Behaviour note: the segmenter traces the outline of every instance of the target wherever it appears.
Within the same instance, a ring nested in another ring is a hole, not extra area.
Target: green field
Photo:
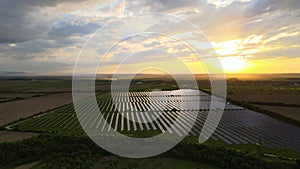
[[[83,131],[82,130],[79,123],[77,118],[72,104],[67,105],[50,111],[42,114],[38,115],[32,117],[19,122],[11,126],[14,129],[24,131],[46,132],[50,132],[67,133],[65,132],[72,133],[80,133]]]
[[[181,168],[188,169],[217,169],[219,168],[212,165],[205,164],[193,161],[181,159],[167,158],[157,158],[137,159],[132,159],[113,157],[114,156],[110,157],[106,157],[102,159],[97,162],[93,169],[109,169],[107,168],[114,169],[132,169],[130,168],[139,169],[154,169],[152,168],[161,169],[183,169]]]

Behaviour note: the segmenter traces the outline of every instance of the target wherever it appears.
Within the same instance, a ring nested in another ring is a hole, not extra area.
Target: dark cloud
[[[51,23],[53,19],[51,15],[56,15],[54,14],[49,14],[42,9],[45,7],[51,7],[55,6],[59,3],[68,2],[75,2],[75,0],[0,0],[0,43],[12,43],[23,42],[34,39],[41,36],[43,33],[47,32],[49,28],[49,24]]]
[[[11,56],[12,59],[19,60],[20,61],[31,60],[35,58],[37,58],[37,57],[31,54],[32,55],[28,55],[16,56]]]
[[[28,41],[20,43],[19,43],[12,47],[8,45],[3,45],[5,44],[0,45],[0,51],[3,53],[7,53],[1,57],[8,57],[19,60],[29,60],[38,57],[44,57],[44,55],[43,53],[50,49],[59,48],[63,45],[53,40],[37,39],[35,40]]]

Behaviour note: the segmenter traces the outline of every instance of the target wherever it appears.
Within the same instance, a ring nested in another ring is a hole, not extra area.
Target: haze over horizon
[[[155,30],[167,30],[171,36],[178,37],[196,47],[208,49],[210,44],[219,57],[224,70],[226,74],[289,73],[300,73],[300,40],[300,3],[296,0],[196,0],[188,0],[184,1],[178,0],[170,1],[156,0],[152,1],[148,0],[115,0],[111,1],[107,0],[98,1],[94,0],[80,1],[63,0],[41,1],[12,1],[0,0],[1,25],[0,30],[0,72],[13,72],[43,75],[72,75],[76,59],[85,43],[96,31],[112,23],[116,26],[110,27],[109,34],[102,35],[109,42],[115,33],[126,34],[126,30],[115,25],[124,24],[120,18],[146,12],[156,12],[169,14],[191,23],[201,30],[209,40],[210,43],[195,39],[193,32],[185,31],[185,24],[174,25],[166,22],[165,18],[150,18],[144,21],[144,32],[155,26]],[[161,36],[133,36],[121,41],[116,49],[109,54],[107,61],[107,66],[100,69],[99,74],[113,74],[116,67],[116,59],[129,56],[134,52],[139,51],[137,62],[124,64],[124,74],[133,72],[132,67],[145,67],[145,63],[161,64],[167,66],[176,73],[183,74],[188,73],[177,66],[176,60],[168,53],[173,52],[188,66],[193,74],[206,74],[204,66],[193,58],[193,54],[188,52],[176,42]],[[108,50],[108,46],[95,47],[96,53],[91,53],[88,59],[102,56]],[[128,25],[127,29],[135,29],[138,25]],[[155,70],[148,70],[148,73],[155,73]],[[157,58],[162,59],[156,63]]]

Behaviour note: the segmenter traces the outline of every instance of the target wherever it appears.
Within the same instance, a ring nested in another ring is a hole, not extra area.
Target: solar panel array
[[[211,96],[201,91],[183,90],[178,90],[174,91],[144,92],[139,92],[121,93],[123,92],[102,94],[97,96],[98,108],[102,111],[102,116],[95,107],[91,106],[92,102],[88,100],[81,102],[80,110],[81,109],[88,113],[84,113],[75,115],[72,105],[65,106],[44,115],[33,118],[24,123],[36,129],[42,129],[49,128],[55,130],[61,129],[68,131],[84,128],[93,128],[99,131],[108,131],[131,132],[150,131],[154,130],[162,133],[167,132],[181,136],[188,132],[190,135],[199,136],[209,112],[211,101]],[[300,152],[300,128],[295,127],[284,123],[265,115],[251,111],[227,102],[225,108],[221,121],[211,138],[215,140],[221,140],[229,144],[245,144],[249,143],[254,144],[259,143],[271,148],[289,149]],[[182,117],[177,125],[175,122],[179,115]],[[198,116],[194,125],[192,115]],[[77,117],[82,122],[80,126]],[[210,124],[208,124],[208,129],[212,129]],[[193,126],[191,131],[188,126]],[[22,126],[22,123],[18,125]]]

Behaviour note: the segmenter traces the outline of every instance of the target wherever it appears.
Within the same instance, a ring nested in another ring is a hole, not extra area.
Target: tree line
[[[42,164],[41,168],[52,169],[62,168],[71,169],[86,169],[91,167],[98,160],[103,156],[112,155],[108,152],[100,148],[87,137],[85,136],[57,135],[59,134],[42,134],[37,137],[15,142],[0,143],[0,168],[9,168],[23,164],[38,161]],[[289,161],[279,158],[266,160],[266,159],[255,154],[253,152],[239,151],[228,149],[224,147],[214,147],[201,144],[182,142],[169,151],[159,156],[160,157],[169,157],[181,159],[187,159],[195,161],[214,165],[224,169],[251,169],[255,168],[260,169],[295,169],[300,168],[300,163],[299,159],[294,161]]]

